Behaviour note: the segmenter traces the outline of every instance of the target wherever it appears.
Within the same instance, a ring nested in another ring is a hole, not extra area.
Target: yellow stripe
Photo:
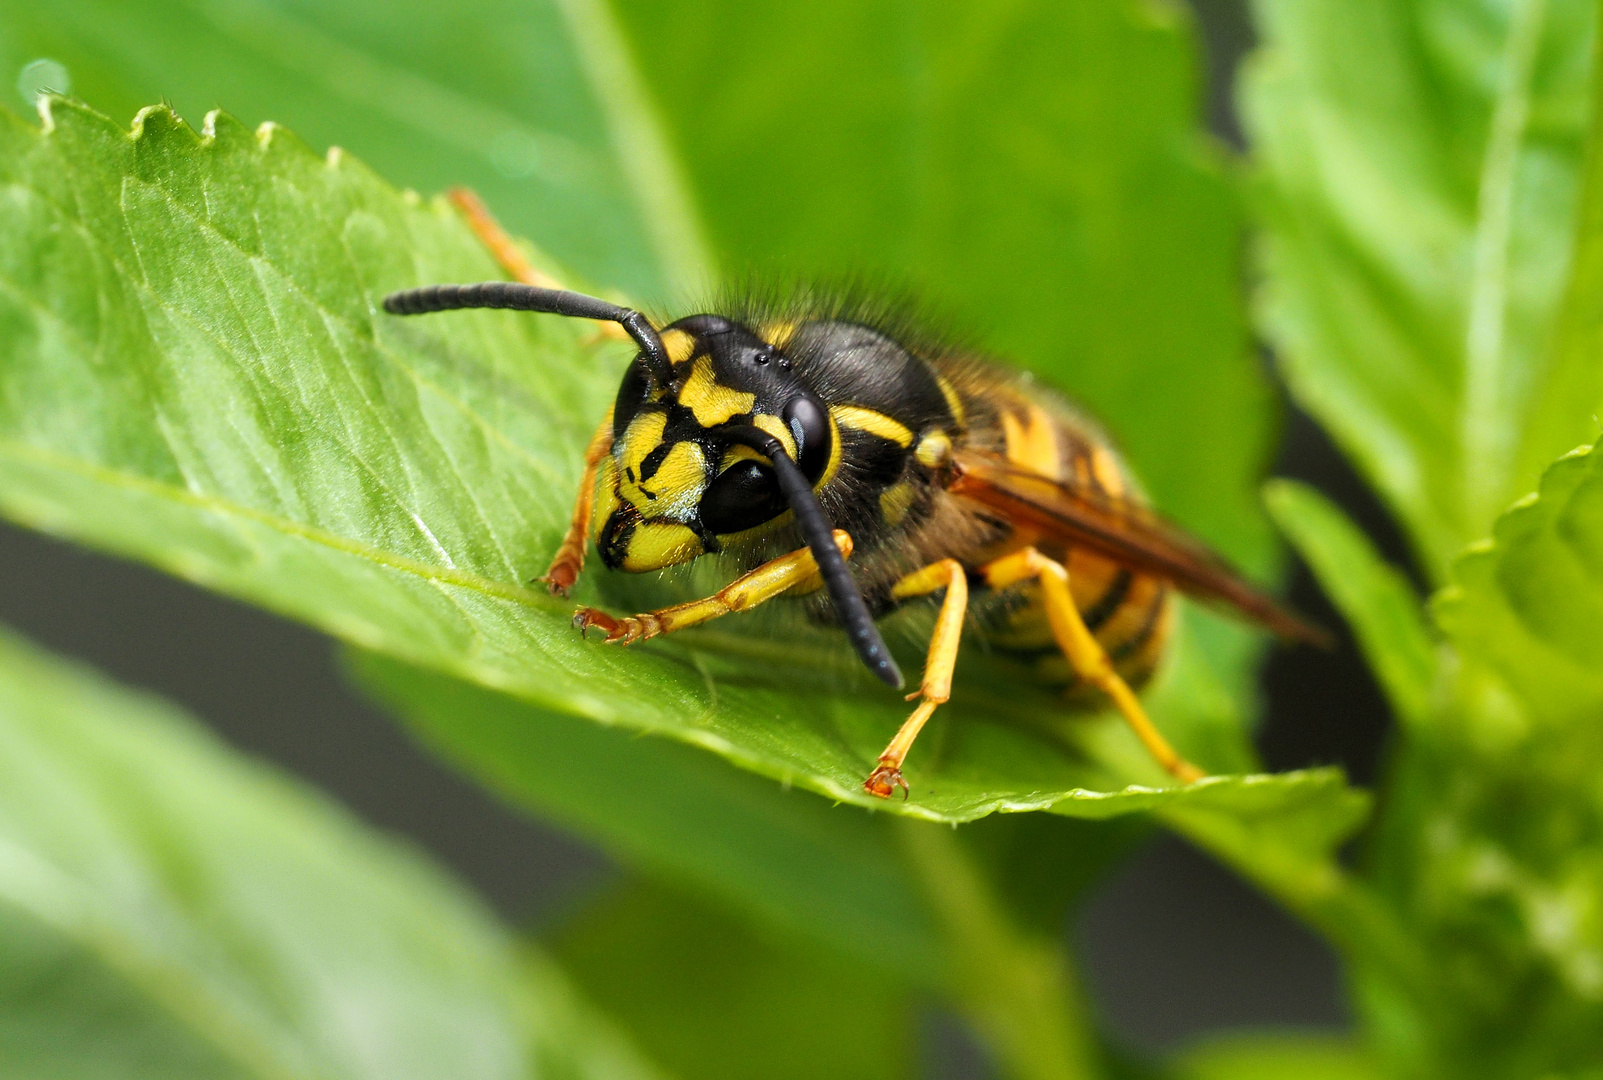
[[[1112,453],[1100,445],[1093,445],[1091,449],[1091,463],[1093,473],[1105,491],[1110,495],[1117,497],[1124,495],[1124,481],[1117,462]]]
[[[905,516],[915,496],[915,491],[911,483],[904,481],[885,490],[879,496],[879,506],[882,518],[886,524],[892,527],[899,525]]]
[[[1036,406],[1027,405],[1023,423],[1011,410],[1003,409],[1001,416],[1006,442],[1006,453],[1010,461],[1054,480],[1062,478],[1062,465],[1055,426],[1049,416]]]
[[[946,400],[947,405],[955,421],[957,427],[961,428],[965,426],[965,411],[961,398],[953,386],[944,376],[937,374],[936,378],[937,384]]]
[[[913,436],[909,428],[885,414],[870,409],[848,405],[831,406],[830,413],[840,426],[868,432],[893,442],[904,448],[911,445]]]

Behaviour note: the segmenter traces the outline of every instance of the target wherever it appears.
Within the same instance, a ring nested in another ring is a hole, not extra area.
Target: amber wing
[[[1248,582],[1228,562],[1201,543],[1143,507],[1023,469],[999,456],[965,449],[955,455],[954,477],[947,490],[986,507],[1000,517],[1064,544],[1092,550],[1132,570],[1163,578],[1193,597],[1230,606],[1285,638],[1329,646],[1329,633],[1288,611]]]

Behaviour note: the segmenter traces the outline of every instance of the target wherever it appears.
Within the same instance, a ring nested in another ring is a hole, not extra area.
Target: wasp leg
[[[477,194],[468,188],[458,187],[450,190],[446,196],[463,214],[470,228],[512,279],[538,288],[561,289],[565,287],[555,279],[533,267],[516,244],[494,218]],[[598,332],[604,337],[627,340],[628,336],[623,327],[615,323],[603,322],[598,324]]]
[[[635,616],[614,617],[593,608],[581,608],[574,614],[573,623],[582,633],[591,628],[598,628],[606,632],[605,643],[627,644],[655,637],[753,607],[817,578],[817,565],[809,549],[802,548],[770,561],[740,577],[710,597]],[[849,558],[853,549],[852,539],[844,530],[835,529],[832,536],[843,557]]]
[[[1068,572],[1063,565],[1040,554],[1032,547],[1011,554],[980,568],[987,584],[996,589],[1030,579],[1039,580],[1050,626],[1056,642],[1079,677],[1107,694],[1144,746],[1167,772],[1187,783],[1207,775],[1179,755],[1151,722],[1133,691],[1118,674],[1104,649],[1086,626],[1070,595]]]
[[[556,289],[564,288],[556,280],[534,268],[499,224],[475,192],[466,188],[458,187],[450,190],[446,197],[463,213],[468,225],[510,277],[522,283],[541,288]]]
[[[551,594],[567,596],[582,571],[595,497],[595,476],[600,463],[610,451],[613,438],[612,411],[610,407],[587,447],[578,491],[569,525],[562,542],[545,575],[536,580],[545,582]]]
[[[944,559],[926,566],[902,578],[892,589],[892,598],[905,599],[929,594],[944,588],[946,592],[931,639],[921,686],[907,700],[922,699],[879,757],[876,767],[863,784],[864,790],[880,798],[888,798],[899,787],[906,799],[909,788],[901,774],[901,765],[922,728],[938,706],[948,701],[968,600],[967,572],[956,559]]]

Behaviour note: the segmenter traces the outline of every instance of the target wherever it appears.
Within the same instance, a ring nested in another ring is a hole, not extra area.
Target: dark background
[[[509,919],[538,926],[554,920],[567,904],[614,873],[604,855],[566,835],[505,808],[415,747],[395,724],[349,692],[337,671],[332,643],[314,632],[143,569],[0,524],[0,619],[55,650],[87,660],[116,678],[182,702],[238,747],[287,767],[333,794],[371,823],[409,836],[470,881]],[[1339,1030],[1347,1024],[1336,961],[1323,944],[1224,870],[1176,839],[1158,836],[1089,897],[1071,929],[1094,998],[1111,1035],[1140,1052],[1172,1049],[1209,1030],[1269,1025]],[[1346,637],[1337,651],[1279,650],[1271,655],[1260,679],[1268,714],[1257,741],[1270,769],[1341,763],[1360,784],[1371,781],[1390,716]],[[1407,561],[1400,538],[1386,515],[1312,422],[1289,407],[1276,473],[1309,481],[1341,503],[1399,565]],[[1239,147],[1240,135],[1230,104],[1234,68],[1252,42],[1246,12],[1237,0],[1192,0],[1202,23],[1209,64],[1207,108],[1216,134]],[[985,1072],[962,1036],[937,1019],[932,1023],[928,1070],[946,1078]],[[1299,563],[1288,576],[1291,602],[1329,627],[1341,625]]]

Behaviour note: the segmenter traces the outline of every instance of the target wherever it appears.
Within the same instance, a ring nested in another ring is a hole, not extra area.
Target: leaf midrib
[[[494,580],[466,571],[451,569],[415,560],[322,529],[213,496],[92,463],[15,440],[0,438],[0,457],[8,456],[76,474],[89,480],[164,499],[220,515],[243,518],[292,536],[435,583],[452,585],[538,609],[565,612],[565,608],[541,592]]]

